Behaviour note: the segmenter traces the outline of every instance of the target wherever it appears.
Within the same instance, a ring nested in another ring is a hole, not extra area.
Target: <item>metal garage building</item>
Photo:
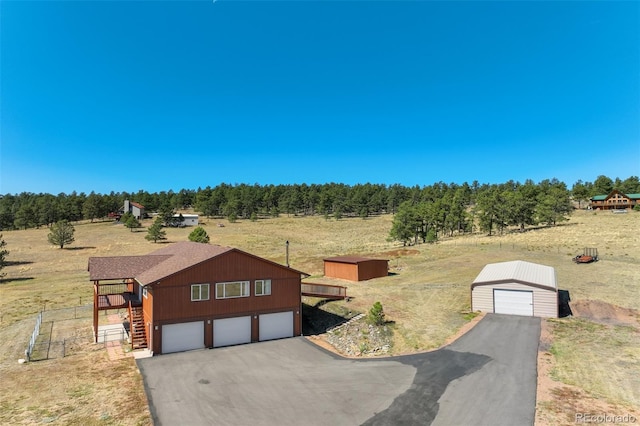
[[[552,267],[519,260],[486,265],[471,285],[472,311],[529,316],[558,318],[558,293],[555,269]]]

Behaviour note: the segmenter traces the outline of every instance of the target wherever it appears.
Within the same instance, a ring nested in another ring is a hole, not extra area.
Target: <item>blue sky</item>
[[[624,178],[640,175],[640,2],[561,2],[301,1],[241,1],[219,0],[182,2],[0,1],[0,194],[24,192],[157,191],[192,189],[222,183],[275,184],[340,182],[427,185],[440,181],[494,183],[557,178],[571,187],[576,180],[593,181],[599,175]]]

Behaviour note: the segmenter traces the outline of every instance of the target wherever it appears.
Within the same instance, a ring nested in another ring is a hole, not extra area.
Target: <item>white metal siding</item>
[[[259,316],[259,341],[278,339],[280,338],[293,337],[294,333],[293,312],[289,311],[285,312],[270,314],[264,314]]]
[[[162,354],[191,350],[204,348],[204,321],[193,322],[165,325],[162,326]]]
[[[533,316],[533,291],[509,290],[504,290],[494,289],[494,313],[527,316]]]
[[[493,289],[533,291],[533,316],[540,317],[558,318],[558,309],[557,292],[553,289],[535,287],[520,283],[502,283],[500,284],[492,284],[475,286],[472,291],[472,310],[491,313],[494,312],[493,299]]]
[[[251,342],[251,316],[246,316],[242,317],[238,317],[214,320],[213,325],[213,337],[214,347],[217,347],[242,344]]]

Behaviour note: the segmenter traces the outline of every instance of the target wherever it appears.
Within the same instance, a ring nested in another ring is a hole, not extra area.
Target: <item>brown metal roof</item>
[[[144,256],[93,257],[89,261],[90,280],[135,278],[141,285],[147,285],[160,280],[175,273],[193,266],[210,259],[231,251],[237,251],[284,268],[285,266],[229,247],[185,241],[171,244]],[[308,274],[287,268],[304,275]]]
[[[144,209],[145,207],[142,205],[136,202],[130,202],[131,205],[136,207],[140,209]]]
[[[377,259],[369,258],[358,256],[336,256],[338,257],[325,258],[324,261],[341,263],[356,264],[369,261],[389,261],[386,259]]]

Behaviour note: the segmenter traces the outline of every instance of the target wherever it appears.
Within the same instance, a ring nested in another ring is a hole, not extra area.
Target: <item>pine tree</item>
[[[5,249],[6,245],[6,241],[3,239],[3,235],[1,233],[0,236],[0,278],[4,277],[6,274],[1,272],[7,264],[6,257],[9,253],[9,251]]]
[[[60,220],[51,226],[50,231],[51,231],[48,235],[48,239],[49,243],[59,246],[60,249],[64,248],[64,245],[68,245],[75,241],[74,237],[75,227],[66,220]]]
[[[188,237],[190,241],[194,242],[203,243],[209,243],[209,237],[204,228],[198,226],[190,233],[189,237]]]
[[[132,215],[126,220],[125,224],[125,227],[129,228],[132,233],[134,228],[139,228],[142,226],[140,222],[137,218]]]
[[[385,324],[385,316],[383,308],[380,301],[374,303],[374,304],[370,310],[368,315],[367,320],[370,324],[379,326]]]
[[[148,228],[148,233],[144,238],[155,243],[159,240],[166,240],[166,232],[162,229],[163,221],[163,216],[157,216],[153,224]]]

